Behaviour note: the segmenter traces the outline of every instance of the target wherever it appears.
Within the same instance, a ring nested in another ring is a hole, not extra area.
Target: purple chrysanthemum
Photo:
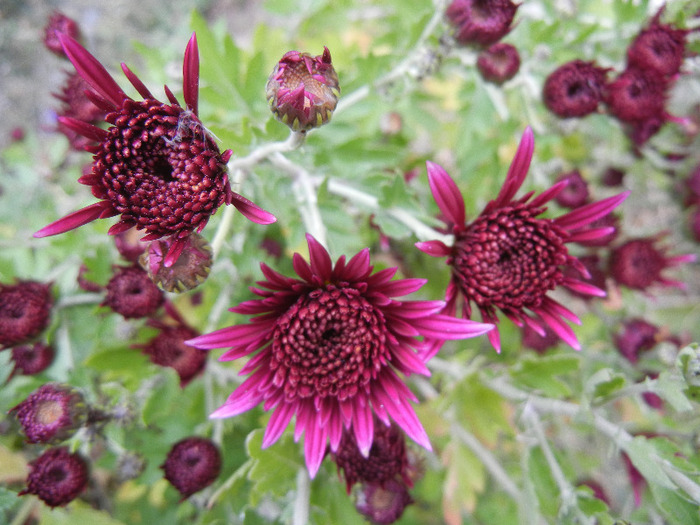
[[[39,342],[32,344],[13,347],[11,351],[14,367],[10,377],[12,377],[17,374],[22,375],[34,375],[41,372],[50,366],[54,359],[55,355],[55,351],[52,346]]]
[[[495,43],[511,31],[513,19],[520,4],[515,4],[509,0],[453,0],[446,10],[446,15],[451,24],[455,27],[455,39],[462,44],[471,44],[485,46]]]
[[[27,342],[40,334],[49,324],[53,298],[50,290],[51,284],[45,284],[33,281],[18,281],[13,285],[0,283],[0,349],[6,348]]]
[[[81,32],[79,26],[76,21],[69,17],[58,11],[54,11],[50,16],[44,29],[44,44],[47,49],[53,53],[61,57],[66,57],[58,35],[61,34],[67,35],[76,40],[81,40]]]
[[[583,117],[596,111],[599,104],[603,99],[608,69],[599,67],[593,62],[587,62],[580,60],[573,60],[560,66],[547,77],[543,89],[543,100],[548,109],[561,118]]]
[[[564,274],[565,268],[572,267],[584,278],[590,277],[582,263],[568,252],[567,243],[583,241],[609,234],[611,227],[590,228],[592,222],[609,213],[627,197],[627,192],[579,207],[555,219],[538,217],[547,209],[545,205],[565,188],[567,181],[561,181],[534,198],[532,191],[518,199],[514,199],[528,172],[534,148],[533,134],[529,126],[525,131],[505,181],[496,199],[491,201],[474,221],[467,223],[464,203],[456,184],[445,170],[429,161],[427,167],[431,191],[454,237],[454,244],[450,247],[440,241],[419,242],[416,246],[429,255],[448,258],[446,263],[452,267],[452,279],[447,289],[445,314],[455,315],[461,297],[463,318],[471,315],[471,302],[475,303],[486,322],[498,323],[496,311],[500,310],[519,326],[528,325],[543,334],[541,323],[547,325],[574,349],[580,349],[576,336],[564,319],[577,323],[581,322],[575,314],[546,294],[560,286],[589,295],[604,296],[605,292],[590,284]],[[495,350],[500,351],[499,331],[495,329],[487,334]]]
[[[511,44],[499,42],[490,46],[479,54],[477,61],[477,67],[483,78],[488,81],[498,84],[502,84],[513,77],[518,73],[520,66],[520,57],[517,48]]]
[[[149,324],[160,329],[159,334],[143,345],[139,346],[152,362],[160,366],[173,368],[177,373],[180,379],[180,385],[183,389],[189,382],[203,371],[206,365],[207,353],[185,344],[186,340],[196,337],[200,334],[182,322],[175,326],[171,326],[159,321],[151,321]]]
[[[660,17],[664,9],[663,6],[652,20],[649,26],[638,34],[627,50],[627,61],[630,66],[650,71],[670,78],[679,73],[684,59],[687,30],[679,29],[660,23]]]
[[[151,316],[164,302],[164,294],[149,277],[146,271],[136,265],[127,267],[115,267],[115,273],[106,286],[106,295],[102,305],[107,306],[127,319],[140,318]]]
[[[457,319],[436,313],[444,307],[443,301],[409,301],[392,299],[418,290],[427,281],[420,279],[390,280],[398,269],[390,268],[373,273],[367,248],[348,260],[342,255],[334,265],[327,251],[312,236],[307,235],[311,263],[297,253],[292,261],[299,278],[288,278],[261,264],[265,278],[252,291],[262,298],[244,302],[230,310],[236,313],[256,316],[249,323],[230,327],[193,339],[187,343],[202,349],[233,347],[219,359],[225,361],[253,355],[240,372],[250,376],[211,417],[220,418],[238,415],[262,403],[265,410],[274,410],[264,435],[263,447],[268,447],[278,440],[296,414],[295,440],[305,432],[305,456],[310,475],[315,476],[324,457],[328,439],[332,453],[338,448],[344,430],[352,430],[361,453],[367,458],[372,446],[374,433],[373,413],[386,425],[393,419],[413,440],[430,449],[429,440],[409,401],[418,400],[400,378],[398,373],[430,375],[424,360],[415,353],[424,351],[427,343],[417,338],[462,339],[477,336],[491,329],[492,325]]]
[[[35,232],[34,237],[43,237],[63,233],[98,219],[120,215],[120,221],[109,229],[109,234],[113,235],[135,227],[146,232],[143,241],[171,237],[173,241],[165,260],[167,267],[176,261],[191,231],[201,232],[211,216],[223,204],[232,204],[249,219],[260,224],[269,224],[276,220],[274,216],[230,189],[226,165],[232,154],[230,149],[221,154],[217,143],[198,118],[199,57],[195,34],[191,38],[184,53],[183,80],[184,109],[166,85],[165,92],[170,104],[159,102],[126,65],[122,64],[124,74],[144,100],[138,101],[127,96],[100,63],[75,40],[63,34],[58,34],[64,50],[80,75],[94,90],[84,94],[108,115],[104,118],[110,127],[102,129],[84,121],[70,117],[60,117],[60,123],[93,141],[94,145],[87,149],[94,154],[91,172],[81,177],[78,182],[91,186],[93,195],[102,200],[71,214]]]
[[[89,473],[87,462],[79,453],[71,454],[67,447],[60,447],[47,450],[30,464],[31,470],[27,478],[27,487],[17,495],[34,494],[50,507],[65,506],[81,494],[87,486]]]
[[[211,440],[201,437],[188,437],[174,444],[168,453],[166,460],[161,467],[164,471],[164,476],[182,495],[181,501],[212,484],[220,474],[222,459],[218,448]]]

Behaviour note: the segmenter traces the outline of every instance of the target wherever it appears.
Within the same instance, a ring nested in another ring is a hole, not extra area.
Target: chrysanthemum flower
[[[499,42],[490,46],[479,54],[477,61],[477,67],[483,78],[488,81],[498,84],[502,84],[516,75],[520,67],[520,57],[517,48],[511,44]]]
[[[79,453],[71,454],[67,447],[60,447],[47,450],[30,464],[31,470],[27,478],[27,487],[17,495],[34,494],[50,507],[65,506],[81,494],[87,486],[89,473],[87,462]]]
[[[625,321],[618,332],[613,337],[613,341],[620,354],[633,364],[637,363],[641,353],[653,349],[663,337],[660,328],[640,318],[634,318]]]
[[[183,92],[185,103],[184,109],[166,85],[165,92],[170,104],[158,101],[126,65],[122,64],[124,74],[144,100],[138,101],[126,95],[101,64],[74,39],[59,33],[65,53],[81,76],[95,90],[84,93],[90,100],[107,113],[105,120],[110,125],[106,130],[72,117],[61,117],[58,122],[95,142],[88,150],[94,154],[91,173],[81,177],[78,182],[91,186],[93,195],[101,201],[75,212],[35,232],[35,238],[63,233],[98,219],[120,215],[120,221],[110,228],[109,234],[113,235],[135,227],[146,232],[145,241],[170,236],[173,240],[166,258],[166,266],[176,261],[191,231],[201,232],[212,214],[223,204],[232,204],[249,219],[262,225],[276,221],[275,217],[230,189],[226,165],[232,154],[231,149],[220,153],[217,143],[198,118],[199,57],[195,34],[191,38],[184,53],[183,72]]]
[[[45,284],[33,281],[18,281],[13,285],[0,283],[0,349],[6,348],[27,342],[40,334],[49,324],[53,298],[50,290],[51,284]]]
[[[660,17],[664,9],[663,6],[652,20],[647,28],[641,31],[627,49],[627,61],[630,66],[650,71],[667,77],[671,77],[679,73],[684,58],[687,30],[679,29],[660,23]]]
[[[596,111],[599,104],[603,99],[606,82],[607,69],[599,67],[593,62],[587,62],[580,60],[574,60],[560,66],[547,77],[543,89],[543,100],[548,109],[561,118],[583,117]]]
[[[509,33],[512,28],[512,22],[519,5],[507,0],[453,0],[446,10],[446,15],[451,24],[455,27],[455,39],[462,44],[471,44],[485,46],[495,43]]]
[[[174,444],[168,453],[166,460],[161,467],[164,471],[164,476],[182,495],[181,501],[212,484],[220,474],[222,459],[218,448],[211,440],[201,437],[188,437]]]
[[[107,306],[127,319],[142,318],[152,315],[164,302],[164,294],[149,277],[146,271],[136,265],[127,267],[115,267],[115,273],[106,286],[106,295],[102,305]]]
[[[588,184],[583,178],[579,170],[575,170],[561,174],[557,177],[556,182],[566,180],[568,185],[558,194],[555,200],[560,206],[568,208],[576,208],[581,206],[587,202],[589,195]]]
[[[44,45],[48,50],[61,57],[65,57],[64,51],[57,34],[64,34],[76,40],[81,40],[81,35],[80,28],[76,21],[58,11],[54,11],[50,16],[44,29]]]
[[[624,123],[636,124],[649,121],[651,119],[658,119],[663,123],[667,118],[665,106],[667,96],[668,82],[656,72],[629,66],[608,85],[605,101],[611,114]]]
[[[268,447],[278,440],[295,414],[295,440],[306,432],[304,445],[307,468],[314,477],[324,457],[328,440],[332,453],[338,449],[344,429],[352,430],[361,453],[367,458],[372,446],[374,433],[373,413],[387,426],[392,419],[416,442],[429,449],[429,440],[409,401],[418,401],[398,375],[429,374],[425,361],[416,354],[428,345],[419,336],[444,340],[474,337],[491,329],[492,325],[457,319],[436,313],[445,306],[442,301],[408,301],[392,299],[418,290],[427,281],[420,279],[390,280],[398,269],[390,268],[373,273],[367,248],[348,260],[342,255],[334,265],[327,251],[311,236],[307,235],[310,264],[297,253],[292,261],[299,278],[288,278],[261,264],[265,278],[252,291],[262,298],[244,302],[230,310],[236,313],[256,316],[247,324],[234,326],[195,338],[187,343],[202,349],[233,347],[219,358],[225,362],[254,354],[240,373],[252,375],[230,395],[226,403],[211,415],[215,418],[232,417],[263,403],[264,410],[274,410],[264,435],[263,447]]]
[[[34,375],[40,373],[51,365],[55,356],[55,351],[52,346],[39,342],[33,344],[14,347],[11,350],[14,367],[10,377],[12,377],[17,374],[22,375]]]
[[[514,199],[527,174],[534,149],[534,135],[529,126],[525,131],[505,181],[496,199],[491,201],[474,221],[466,223],[464,202],[456,184],[443,168],[431,162],[427,166],[431,191],[454,237],[454,244],[450,247],[440,241],[418,242],[416,246],[429,255],[448,258],[446,263],[452,267],[452,278],[446,293],[447,306],[444,313],[455,315],[461,298],[463,318],[471,317],[471,302],[475,303],[486,322],[498,323],[496,311],[500,310],[520,327],[526,324],[544,335],[541,324],[547,325],[563,340],[575,349],[580,349],[576,336],[564,319],[577,323],[581,322],[574,313],[547,295],[550,291],[562,286],[571,290],[590,295],[604,296],[605,292],[590,284],[564,274],[566,267],[574,267],[583,278],[590,277],[584,266],[568,252],[566,244],[607,235],[611,228],[589,228],[593,221],[609,213],[627,197],[627,192],[579,207],[555,219],[539,217],[546,209],[546,203],[557,196],[566,186],[567,181],[561,181],[533,199],[533,191],[518,199]],[[500,351],[499,331],[495,329],[487,334],[495,350]]]

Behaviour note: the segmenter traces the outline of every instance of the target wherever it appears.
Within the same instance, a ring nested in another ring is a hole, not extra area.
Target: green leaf
[[[604,400],[622,388],[626,385],[626,379],[623,374],[614,372],[611,368],[606,368],[598,371],[591,376],[586,382],[584,390],[588,393],[593,400]]]
[[[574,372],[578,369],[580,361],[578,356],[569,354],[554,354],[541,357],[524,357],[510,373],[516,381],[546,395],[557,398],[565,397],[571,394],[571,387],[564,381],[557,377]]]
[[[672,524],[679,525],[696,525],[700,524],[700,515],[697,504],[690,502],[682,497],[675,491],[654,484],[650,484],[650,488],[655,501],[664,514]]]
[[[67,509],[58,507],[52,509],[45,505],[41,505],[40,509],[40,523],[43,525],[74,525],[79,524],[102,525],[127,525],[122,521],[113,518],[105,511],[96,510],[79,500],[74,500]]]
[[[300,468],[306,468],[302,462],[298,445],[292,440],[290,435],[285,434],[273,445],[266,449],[261,449],[264,432],[261,428],[250,433],[246,439],[245,447],[250,457],[254,462],[249,472],[248,477],[254,484],[251,494],[251,504],[256,505],[265,495],[270,494],[277,496],[282,496],[294,488],[297,473]]]
[[[652,440],[646,438],[642,436],[637,436],[630,442],[625,445],[624,449],[635,467],[643,476],[649,484],[654,484],[666,489],[675,489],[675,485],[668,477],[659,463],[659,454]]]
[[[654,392],[660,396],[672,406],[676,411],[681,412],[693,410],[693,405],[686,396],[687,384],[678,373],[665,370],[659,374],[655,384]]]

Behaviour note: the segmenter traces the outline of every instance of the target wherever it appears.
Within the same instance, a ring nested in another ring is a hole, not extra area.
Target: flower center
[[[352,397],[374,377],[387,360],[387,355],[384,317],[356,289],[346,286],[327,285],[300,298],[278,321],[273,333],[271,368],[276,371],[274,380],[277,386],[284,384],[285,394],[288,399],[332,396],[342,400]]]
[[[559,285],[564,280],[560,266],[566,263],[568,251],[564,244],[563,233],[549,220],[536,218],[544,209],[522,204],[516,205],[499,209],[488,215],[480,217],[466,230],[457,237],[452,261],[453,273],[465,297],[484,307],[494,306],[503,309],[520,309],[524,307],[536,307],[540,305],[546,293]]]
[[[37,423],[48,426],[57,422],[62,416],[64,412],[62,404],[56,400],[44,400],[37,404],[35,419]]]

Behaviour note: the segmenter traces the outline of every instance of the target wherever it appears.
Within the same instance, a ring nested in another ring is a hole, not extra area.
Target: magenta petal
[[[391,297],[408,295],[418,290],[429,281],[426,279],[411,278],[407,279],[400,279],[376,286],[375,291],[376,291]]]
[[[551,187],[540,194],[534,199],[530,203],[530,207],[539,207],[548,202],[555,197],[569,184],[569,180],[565,179],[555,184]]]
[[[238,346],[247,344],[257,339],[263,334],[269,330],[269,326],[262,324],[251,324],[237,325],[225,328],[187,340],[185,343],[190,346],[202,349],[213,349],[231,346]]]
[[[534,149],[534,135],[529,125],[524,132],[513,160],[511,164],[505,181],[495,201],[495,206],[500,206],[508,202],[510,202],[522,185],[528,172]]]
[[[603,227],[584,230],[578,230],[570,233],[570,235],[565,242],[579,242],[584,243],[593,240],[608,236],[615,232],[615,227],[609,226],[607,227]]]
[[[265,431],[262,443],[262,448],[264,449],[270,446],[278,440],[288,425],[295,412],[296,406],[293,404],[282,402],[277,407],[273,413],[269,421]]]
[[[360,406],[360,403],[355,403],[355,417],[353,423],[353,428],[357,444],[358,447],[363,457],[367,458],[369,455],[373,440],[374,431],[372,410],[369,405]]]
[[[183,94],[186,106],[196,114],[198,113],[199,66],[199,57],[196,33],[193,33],[187,45],[184,56],[183,65]]]
[[[61,234],[84,225],[101,217],[107,211],[111,211],[111,206],[104,200],[81,209],[66,216],[46,226],[35,233],[32,237],[41,238],[54,235]]]
[[[581,349],[580,345],[572,328],[560,319],[546,310],[538,310],[537,313],[554,332],[565,342],[577,351]]]
[[[352,257],[347,263],[344,274],[346,279],[361,279],[366,276],[370,269],[370,260],[369,249],[365,248]]]
[[[72,63],[80,75],[89,84],[103,97],[119,107],[127,97],[116,82],[97,59],[81,46],[77,41],[63,33],[56,33],[63,47],[65,54]]]
[[[302,279],[310,283],[313,281],[314,274],[309,263],[298,253],[294,253],[292,261],[294,270]]]
[[[179,258],[188,242],[187,238],[178,238],[171,244],[164,260],[164,266],[168,268],[175,264],[178,259]]]
[[[333,267],[333,263],[329,254],[323,246],[311,235],[307,233],[306,237],[309,249],[311,271],[325,282],[330,279]]]
[[[427,168],[429,184],[433,195],[438,206],[449,222],[458,225],[464,225],[465,221],[465,212],[464,201],[460,191],[455,182],[445,170],[437,164],[427,160]]]
[[[124,74],[140,95],[145,99],[155,99],[155,98],[143,83],[126,65],[127,64],[121,63],[121,68]]]
[[[414,244],[418,249],[427,254],[434,257],[448,257],[451,253],[452,249],[440,241],[434,240],[432,241],[418,242]]]
[[[108,132],[105,130],[87,122],[70,117],[58,117],[59,122],[79,134],[87,138],[96,142],[101,142],[107,138]]]
[[[493,330],[494,325],[487,323],[481,323],[467,319],[463,319],[455,318],[450,316],[437,314],[429,317],[415,319],[411,320],[411,324],[425,336],[431,338],[450,340],[470,338],[478,336]]]
[[[247,218],[253,222],[265,225],[273,223],[277,220],[275,216],[261,208],[251,201],[234,192],[232,195],[232,200],[231,204],[243,214]]]
[[[306,425],[306,432],[304,442],[304,446],[306,463],[309,474],[312,479],[315,477],[325,456],[326,446],[326,429],[313,423]]]
[[[566,214],[555,219],[553,222],[559,226],[566,229],[576,229],[581,228],[606,215],[616,208],[620,204],[629,196],[630,192],[626,191],[618,195],[614,196],[582,206]]]
[[[583,294],[588,295],[599,297],[604,297],[607,295],[605,291],[593,285],[580,281],[576,279],[569,278],[565,278],[562,284],[573,291]]]
[[[232,401],[228,401],[208,416],[213,419],[217,419],[231,417],[242,414],[256,406],[262,401],[262,396],[259,394],[251,394]]]

